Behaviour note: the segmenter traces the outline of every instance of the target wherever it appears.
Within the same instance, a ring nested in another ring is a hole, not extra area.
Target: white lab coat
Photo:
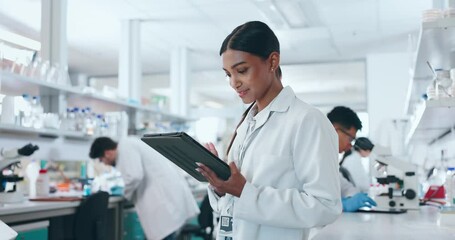
[[[290,87],[286,87],[280,93],[269,105],[254,117],[256,121],[252,134],[257,134],[250,143],[245,145],[246,149],[242,164],[238,161],[240,148],[244,142],[249,120],[245,119],[238,129],[236,137],[227,160],[236,162],[247,181],[239,199],[228,194],[220,198],[209,188],[209,196],[212,207],[217,213],[223,213],[230,205],[228,199],[234,199],[233,212],[233,240],[253,240],[257,239],[266,240],[296,240],[307,239],[311,228],[325,225],[335,221],[341,212],[340,189],[338,165],[338,139],[333,127],[324,114],[297,98]]]
[[[360,191],[367,193],[368,193],[370,186],[370,179],[367,172],[366,171],[362,164],[362,160],[363,160],[361,156],[357,151],[353,151],[350,155],[345,158],[342,165],[344,168],[348,170],[356,187]]]
[[[341,197],[343,198],[350,197],[360,192],[354,185],[350,182],[340,173],[339,175],[341,191]]]
[[[118,155],[116,168],[121,172],[125,182],[125,197],[134,203],[143,229],[146,235],[148,240],[160,240],[177,230],[190,218],[198,214],[199,210],[198,206],[184,178],[171,163],[160,154],[144,143],[140,139],[129,137],[120,140],[117,147]]]

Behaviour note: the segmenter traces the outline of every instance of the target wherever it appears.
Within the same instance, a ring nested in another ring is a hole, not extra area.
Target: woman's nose
[[[238,79],[234,76],[231,76],[230,79],[230,84],[233,89],[237,89],[241,86],[241,82],[237,80]]]

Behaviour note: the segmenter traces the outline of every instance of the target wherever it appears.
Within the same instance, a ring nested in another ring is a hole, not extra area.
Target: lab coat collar
[[[283,88],[279,94],[272,101],[268,106],[254,116],[254,114],[257,110],[257,105],[253,106],[249,112],[246,118],[247,121],[254,119],[256,122],[254,129],[258,128],[265,124],[272,112],[283,112],[287,111],[295,95],[292,89],[288,86]]]
[[[295,97],[295,94],[291,87],[287,86],[286,87],[281,90],[281,91],[270,104],[270,111],[279,112],[286,112],[290,106],[292,102],[292,101]]]

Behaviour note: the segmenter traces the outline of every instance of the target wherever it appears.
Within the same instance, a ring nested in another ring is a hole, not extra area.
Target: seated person
[[[364,149],[365,144],[359,144],[363,142],[371,143],[368,145],[372,146],[371,141],[367,138],[363,137],[359,137],[351,150],[345,152],[343,158],[340,162],[340,171],[346,179],[350,182],[362,192],[368,192],[370,185],[370,178],[368,173],[362,164],[362,160],[370,155],[372,149]]]
[[[337,106],[326,115],[334,127],[338,135],[339,145],[339,154],[352,149],[352,143],[356,138],[356,134],[358,130],[361,130],[362,124],[356,113],[350,108],[341,106]],[[376,202],[365,194],[361,192],[345,178],[344,178],[340,172],[340,179],[342,203],[344,212],[354,212],[363,207],[369,207],[376,206]]]

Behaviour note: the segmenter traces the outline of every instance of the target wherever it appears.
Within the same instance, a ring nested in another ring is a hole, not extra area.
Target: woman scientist
[[[229,78],[231,87],[235,90],[244,103],[251,104],[238,127],[228,150],[228,160],[232,176],[224,182],[214,172],[204,165],[200,164],[198,170],[210,181],[209,197],[213,209],[221,215],[217,238],[221,240],[284,239],[308,239],[309,229],[314,227],[327,225],[335,220],[341,212],[340,186],[338,168],[338,139],[334,129],[324,114],[297,98],[290,86],[284,88],[279,78],[280,51],[278,39],[270,28],[262,22],[254,21],[238,26],[228,35],[222,44],[220,51],[224,71]],[[212,143],[205,146],[213,153],[218,154]]]

